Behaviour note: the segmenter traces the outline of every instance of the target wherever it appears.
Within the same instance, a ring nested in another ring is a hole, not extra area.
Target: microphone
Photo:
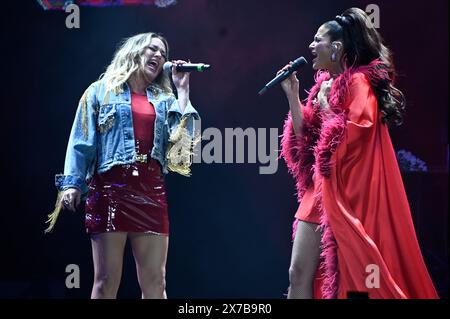
[[[202,72],[211,68],[211,66],[207,64],[199,63],[186,63],[182,64],[176,65],[176,70],[179,72],[188,72],[195,71]],[[174,64],[171,62],[165,62],[163,66],[163,70],[168,73],[169,71],[170,73]]]
[[[288,77],[295,71],[307,63],[306,59],[302,56],[302,57],[297,58],[289,68],[285,71],[279,74],[264,86],[258,93],[258,95],[263,95],[267,90],[273,86],[274,86],[281,82]]]

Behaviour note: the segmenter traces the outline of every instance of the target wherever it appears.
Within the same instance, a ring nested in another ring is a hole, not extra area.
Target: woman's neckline
[[[140,94],[142,93],[132,92],[130,93],[133,95],[144,96],[148,96],[147,95],[146,93]]]

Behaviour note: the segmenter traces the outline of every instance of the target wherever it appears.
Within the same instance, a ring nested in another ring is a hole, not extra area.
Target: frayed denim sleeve
[[[185,112],[181,112],[178,102],[174,96],[169,100],[168,114],[167,119],[168,123],[169,135],[177,128],[180,123],[182,118],[186,117],[187,119],[186,128],[193,139],[197,134],[196,129],[200,127],[199,123],[200,119],[199,113],[197,111],[193,106],[189,100],[184,111]]]
[[[79,102],[69,139],[66,154],[64,169],[64,174],[57,174],[55,177],[55,184],[58,190],[62,191],[68,188],[74,187],[80,189],[83,193],[87,193],[86,179],[92,175],[94,170],[97,151],[97,138],[96,125],[98,109],[98,103],[96,95],[96,85],[94,83],[85,91]]]

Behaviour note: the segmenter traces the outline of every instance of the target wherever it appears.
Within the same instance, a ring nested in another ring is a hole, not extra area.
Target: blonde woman
[[[176,135],[192,136],[194,121],[200,117],[189,101],[189,74],[177,72],[173,66],[171,75],[177,91],[178,99],[172,93],[169,76],[163,70],[163,64],[168,60],[169,48],[166,38],[154,33],[143,33],[126,39],[117,51],[111,63],[99,80],[89,86],[80,100],[68,144],[65,163],[64,174],[56,175],[55,182],[58,189],[60,207],[74,211],[80,205],[83,195],[87,195],[85,210],[86,216],[85,222],[87,233],[91,235],[94,269],[94,281],[91,298],[115,298],[120,284],[124,249],[127,238],[129,238],[136,264],[138,279],[143,298],[166,298],[165,285],[165,269],[168,246],[169,225],[164,178],[163,174],[171,170],[188,175],[190,162],[172,162],[167,150],[175,145],[170,137]],[[185,61],[172,61],[175,66]],[[54,226],[55,216],[53,218],[50,229]]]

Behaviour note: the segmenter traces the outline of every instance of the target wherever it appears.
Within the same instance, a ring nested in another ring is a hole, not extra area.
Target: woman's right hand
[[[284,91],[288,98],[291,97],[297,97],[299,93],[299,81],[296,76],[297,72],[295,70],[290,76],[281,82],[281,85]],[[277,75],[287,70],[293,63],[292,60],[291,62],[277,72]]]
[[[63,195],[61,199],[61,203],[63,208],[70,210],[74,212],[76,211],[76,209],[80,203],[81,199],[81,192],[79,189],[75,188],[67,188],[63,193]]]

